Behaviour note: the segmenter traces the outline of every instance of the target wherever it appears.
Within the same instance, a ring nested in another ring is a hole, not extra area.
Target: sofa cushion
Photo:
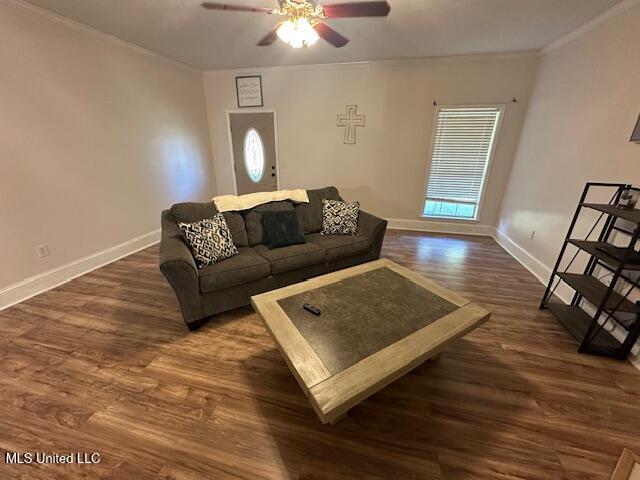
[[[267,277],[270,273],[270,264],[265,258],[255,252],[252,248],[246,247],[242,247],[238,249],[239,253],[235,256],[206,267],[202,268],[199,273],[200,279],[200,290],[203,292],[209,292],[244,284],[262,278]]]
[[[248,247],[248,237],[245,225],[244,217],[239,212],[224,212],[223,215],[231,232],[233,242],[236,247]]]
[[[361,235],[357,236],[335,235],[323,235],[320,233],[314,233],[306,236],[308,242],[322,246],[326,251],[327,262],[329,262],[369,252],[370,248],[370,242],[368,237]]]
[[[277,201],[260,205],[245,212],[245,222],[248,239],[248,246],[254,246],[263,243],[262,212],[265,211],[280,211],[293,210],[293,203],[289,201]]]
[[[314,243],[304,243],[270,250],[266,245],[257,245],[253,247],[255,251],[268,260],[271,266],[271,274],[277,274],[293,270],[322,263],[324,263],[326,259],[325,249],[319,245]]]
[[[218,212],[213,202],[199,203],[201,202],[184,202],[182,203],[174,204],[170,210],[173,217],[179,223],[193,223],[207,218],[211,218],[218,213]]]
[[[178,223],[193,223],[204,219],[213,218],[218,212],[213,202],[207,202],[203,203],[195,202],[185,202],[176,204],[171,207],[171,214]],[[248,241],[244,218],[239,212],[224,212],[223,215],[231,233],[234,245],[237,247],[244,247],[248,246]]]
[[[320,232],[323,225],[323,218],[322,213],[323,209],[322,202],[323,199],[336,200],[340,200],[338,190],[332,186],[320,189],[312,190],[308,190],[309,203],[302,203],[295,206],[296,211],[302,227],[306,234]]]

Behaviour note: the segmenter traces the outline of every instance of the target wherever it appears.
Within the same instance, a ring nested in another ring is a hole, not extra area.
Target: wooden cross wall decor
[[[346,105],[346,114],[337,114],[337,127],[345,127],[344,138],[344,144],[356,144],[356,127],[365,127],[365,114],[357,114],[357,105]]]

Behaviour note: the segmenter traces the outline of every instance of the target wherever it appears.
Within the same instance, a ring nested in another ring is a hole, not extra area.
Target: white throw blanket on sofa
[[[220,213],[230,211],[237,211],[249,209],[262,204],[274,201],[291,200],[295,202],[305,203],[309,203],[309,198],[305,189],[297,189],[293,190],[283,190],[267,192],[259,192],[239,196],[235,195],[225,195],[213,197],[213,201],[217,209]]]

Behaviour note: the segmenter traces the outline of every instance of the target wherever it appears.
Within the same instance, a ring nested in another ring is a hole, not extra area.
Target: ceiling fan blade
[[[327,24],[322,22],[317,22],[313,27],[316,31],[320,37],[335,47],[338,48],[342,47],[347,44],[349,40],[333,29]]]
[[[322,6],[325,14],[328,18],[353,17],[384,17],[388,15],[391,7],[387,1],[366,1],[364,2],[353,2],[328,5]]]
[[[256,44],[259,46],[269,46],[273,44],[277,39],[277,31],[280,26],[282,22],[280,22],[265,36]]]
[[[232,5],[220,3],[209,2],[205,2],[201,5],[206,9],[213,10],[245,12],[251,12],[272,14],[274,11],[274,9],[261,7],[251,7],[236,5]]]

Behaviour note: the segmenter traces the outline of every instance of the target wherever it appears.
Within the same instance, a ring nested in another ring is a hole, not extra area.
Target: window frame
[[[431,137],[428,152],[426,174],[425,181],[420,204],[419,218],[430,220],[442,220],[450,222],[479,223],[484,203],[487,186],[491,173],[494,158],[499,142],[503,122],[506,111],[506,104],[502,103],[480,103],[478,104],[449,104],[437,105],[434,110]],[[482,185],[474,218],[453,217],[441,216],[433,216],[425,215],[424,212],[427,199],[427,194],[429,179],[431,172],[434,147],[438,118],[440,111],[444,109],[454,109],[457,108],[495,108],[499,110],[498,121],[496,126],[493,140],[484,172]]]
[[[255,127],[251,126],[245,133],[243,140],[243,162],[247,176],[249,177],[249,180],[255,184],[258,184],[264,179],[266,167],[265,162],[266,164],[265,146],[259,131]],[[247,161],[247,142],[249,135],[253,132],[255,135],[257,141],[259,145],[259,149],[262,157],[261,162],[260,174],[258,178],[254,179],[251,174]]]

